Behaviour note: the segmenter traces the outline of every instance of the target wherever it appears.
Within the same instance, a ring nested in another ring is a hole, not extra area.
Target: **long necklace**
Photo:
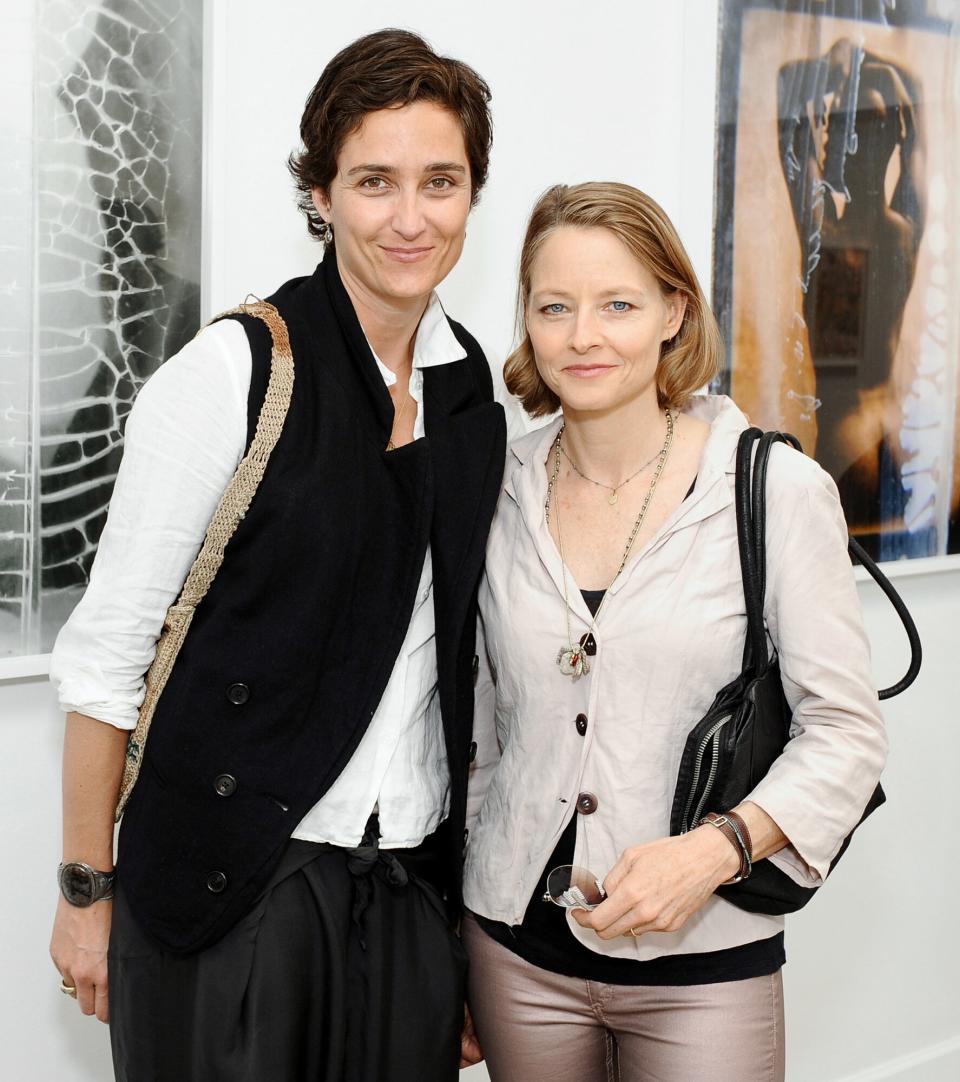
[[[574,646],[570,616],[571,612],[561,530],[560,501],[556,498],[557,534],[562,573],[567,631],[567,644],[559,649],[555,660],[562,673],[575,679],[588,673],[590,668],[587,651],[589,643],[594,640],[594,633],[600,613],[609,594],[609,585],[586,632]],[[628,539],[620,565],[610,585],[615,582],[624,569],[667,460],[672,443],[674,431],[674,419],[670,410],[666,411],[666,434],[665,441],[657,456],[659,460],[642,505]],[[545,504],[546,522],[550,522],[550,509],[558,482],[561,460],[561,443],[564,426],[561,426],[554,443],[554,464],[549,482]]]
[[[407,404],[411,397],[408,390],[407,395],[404,399],[399,410],[395,409],[395,414],[390,438],[386,447],[387,452],[396,450],[396,445],[392,437],[392,432],[397,428],[406,408]]]
[[[610,494],[607,499],[611,506],[617,504],[619,490],[628,484],[654,462],[658,459],[660,452],[656,453],[636,471],[624,480],[613,486],[595,480],[587,476],[580,468],[561,444],[561,451],[563,455],[577,474],[583,479],[594,485],[608,490]]]

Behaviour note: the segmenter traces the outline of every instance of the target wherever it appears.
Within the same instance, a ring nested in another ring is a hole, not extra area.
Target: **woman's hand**
[[[86,908],[73,907],[61,896],[58,905],[50,948],[50,953],[65,985],[76,987],[78,1005],[85,1015],[95,1015],[102,1022],[107,1023],[109,1019],[107,955],[112,914],[112,902],[108,900],[99,901]]]
[[[675,932],[705,903],[719,885],[734,876],[740,867],[739,855],[727,839],[714,827],[708,825],[699,827],[684,835],[670,837],[627,849],[604,879],[607,899],[591,911],[573,909],[573,917],[582,927],[593,929],[601,939],[608,940],[620,936],[651,931]]]
[[[464,1013],[464,1022],[461,1039],[461,1050],[460,1069],[472,1066],[481,1062],[484,1058],[478,1041],[469,1007],[465,1004]]]
[[[113,870],[114,811],[117,802],[129,733],[82,714],[71,712],[67,717],[64,745],[63,782],[63,862],[79,861],[104,871]],[[107,970],[107,953],[112,916],[112,901],[100,900],[87,907],[72,907],[61,895],[49,950],[65,986],[77,988],[77,1000],[82,1012],[107,1022],[109,1017]]]

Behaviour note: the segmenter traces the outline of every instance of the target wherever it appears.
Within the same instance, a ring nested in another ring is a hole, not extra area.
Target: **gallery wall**
[[[367,30],[398,23],[424,33],[438,48],[475,64],[493,87],[496,131],[490,183],[471,221],[464,258],[440,291],[447,309],[476,333],[494,356],[503,357],[512,338],[514,273],[525,217],[535,196],[551,182],[604,178],[624,180],[648,190],[673,216],[705,283],[711,266],[716,26],[714,0],[569,3],[472,9],[417,0],[336,7],[295,0],[275,6],[269,20],[252,0],[209,0],[207,17],[207,73],[204,313],[209,314],[311,269],[317,255],[293,206],[284,159],[295,143],[302,102],[321,68],[339,46]],[[919,624],[926,652],[924,671],[913,689],[886,708],[893,750],[885,781],[890,803],[867,824],[827,890],[787,925],[787,1075],[791,1082],[945,1081],[960,1078],[960,1030],[954,976],[960,969],[960,943],[952,905],[960,884],[953,853],[953,727],[960,690],[955,650],[960,570],[913,568],[897,581]],[[63,998],[45,950],[56,897],[53,875],[59,855],[59,755],[62,725],[51,690],[41,676],[0,679],[0,833],[6,878],[0,960],[6,978],[0,1002],[0,1076],[41,1081],[98,1082],[109,1077],[106,1031]],[[906,650],[896,620],[868,583],[860,586],[879,682],[891,682],[906,664]],[[465,1082],[482,1082],[487,1073],[479,1066],[464,1075]]]

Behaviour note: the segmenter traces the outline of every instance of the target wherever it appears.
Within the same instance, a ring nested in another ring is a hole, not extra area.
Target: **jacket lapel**
[[[425,431],[430,444],[434,483],[434,512],[431,532],[439,687],[443,719],[451,754],[456,754],[452,727],[456,716],[455,691],[456,663],[466,618],[475,595],[483,563],[486,540],[500,488],[506,445],[506,423],[501,405],[485,400],[471,370],[471,359],[424,370]]]
[[[370,406],[358,410],[356,422],[368,429],[379,447],[385,448],[392,430],[394,415],[393,404],[353,306],[339,275],[334,249],[330,248],[312,276],[306,280],[303,300],[306,306],[304,324],[306,329],[317,331],[312,335],[315,355],[324,366],[324,375],[338,380],[345,386],[355,389]],[[332,309],[333,317],[318,322],[318,317]]]

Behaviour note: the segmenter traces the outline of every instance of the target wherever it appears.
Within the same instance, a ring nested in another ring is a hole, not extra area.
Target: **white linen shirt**
[[[144,676],[153,658],[165,611],[178,595],[220,497],[245,452],[248,398],[252,361],[247,337],[240,323],[227,319],[206,328],[155,373],[140,392],[127,423],[124,454],[87,590],[57,638],[51,661],[51,675],[64,711],[76,711],[124,729],[133,729],[144,692]],[[414,847],[445,819],[449,805],[449,775],[438,699],[431,552],[427,549],[410,625],[382,699],[354,755],[335,782],[292,832],[295,838],[351,847],[359,843],[370,812],[378,805],[384,848]],[[416,404],[414,439],[424,437],[422,401],[423,369],[462,360],[466,353],[451,330],[437,295],[433,294],[417,328],[409,390]],[[396,376],[375,357],[386,386],[396,384]],[[507,397],[501,379],[494,378],[498,399]]]
[[[523,437],[508,450],[504,484],[488,543],[479,607],[488,664],[480,670],[464,893],[468,908],[491,919],[519,925],[544,865],[574,813],[579,793],[593,793],[597,810],[578,817],[575,863],[603,878],[626,848],[666,836],[681,753],[688,733],[708,710],[717,692],[740,672],[746,624],[733,503],[737,438],[748,422],[729,398],[695,395],[684,411],[711,424],[693,491],[634,557],[611,587],[597,625],[598,650],[588,675],[574,682],[554,662],[566,635],[560,558],[545,521],[546,472],[544,465],[560,421]],[[785,695],[793,711],[790,742],[767,776],[749,797],[775,820],[792,844],[771,859],[799,883],[818,886],[876,786],[887,748],[847,545],[846,526],[833,480],[811,459],[779,444],[772,449],[767,481],[767,584],[764,614],[770,638],[778,651]],[[746,913],[715,895],[678,931],[605,941],[568,920],[572,935],[598,954],[644,960],[667,954],[712,951],[767,938],[782,928],[782,917]],[[568,571],[573,640],[590,626],[589,611]],[[580,713],[588,718],[584,736],[575,723]]]

